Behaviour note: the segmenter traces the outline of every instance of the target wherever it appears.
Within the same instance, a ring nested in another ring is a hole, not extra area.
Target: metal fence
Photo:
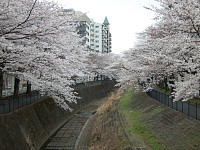
[[[200,120],[200,107],[198,107],[197,103],[195,104],[190,104],[190,102],[175,101],[174,102],[172,97],[163,93],[162,93],[159,91],[152,89],[152,90],[147,92],[147,93],[149,96],[163,104],[168,106],[168,107],[172,108],[189,116],[196,119]]]
[[[71,86],[72,88],[77,89],[83,88],[87,87],[100,85],[104,83],[112,82],[114,80],[111,80],[107,78],[108,79],[98,80],[85,82],[77,83]]]
[[[45,96],[41,96],[39,92],[35,91],[31,92],[30,94],[26,94],[26,93],[16,96],[11,96],[3,98],[0,99],[0,114],[10,113],[11,112],[18,109],[31,104],[35,102],[43,99],[47,97]]]
[[[31,104],[37,101],[43,100],[43,99],[48,97],[46,95],[42,96],[38,91],[33,91],[29,94],[25,93],[24,94],[20,94],[17,96],[12,96],[0,98],[0,114],[4,114],[9,113],[18,109],[23,108],[23,107]],[[111,82],[111,80],[105,79],[104,80],[88,81],[90,82],[81,83],[77,83],[77,84],[72,86],[72,88],[77,89],[79,89],[84,88],[90,86],[94,86],[102,84],[102,83]]]

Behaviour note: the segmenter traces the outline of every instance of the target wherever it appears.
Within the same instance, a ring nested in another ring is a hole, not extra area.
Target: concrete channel
[[[48,139],[40,149],[41,150],[77,150],[82,133],[84,129],[87,125],[89,121],[93,116],[96,112],[99,107],[105,100],[106,99],[102,99],[91,103],[83,109],[75,114],[66,122]]]

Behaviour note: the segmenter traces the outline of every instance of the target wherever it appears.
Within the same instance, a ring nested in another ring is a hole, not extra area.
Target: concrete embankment
[[[172,150],[199,150],[200,148],[200,121],[195,119],[191,118],[184,114],[168,107],[151,98],[145,93],[143,93],[141,87],[138,87],[138,88],[134,93],[131,104],[132,109],[132,113],[137,112],[141,113],[141,122],[150,129],[150,131],[154,134],[157,141],[163,148],[161,149]],[[143,135],[146,136],[145,140],[149,140],[147,138],[152,138],[145,135],[145,131],[141,131],[142,128],[138,130],[140,133],[143,132]],[[151,147],[155,144],[151,141],[149,141]],[[151,149],[155,149],[157,148],[153,148]]]
[[[122,94],[118,96],[116,94],[111,96],[97,112],[95,117],[92,122],[88,124],[87,128],[83,134],[83,141],[80,140],[81,147],[77,150],[86,150],[80,148],[87,148],[90,150],[106,150],[110,149],[123,150],[200,150],[200,121],[189,117],[188,116],[166,106],[153,99],[146,94],[140,86],[126,91]],[[92,131],[90,138],[88,136],[89,131]]]
[[[89,103],[99,98],[103,97],[113,89],[115,82],[107,82],[100,85],[86,87],[82,88],[78,88],[77,91],[82,99],[78,100],[78,104],[71,104],[71,106],[75,110],[71,113],[60,108],[54,103],[53,99],[49,98],[46,99],[25,107],[9,114],[3,115],[0,116],[0,150],[22,150],[39,149],[44,142],[48,139],[51,134],[55,132],[58,128],[72,116],[72,114],[76,112],[82,108]]]

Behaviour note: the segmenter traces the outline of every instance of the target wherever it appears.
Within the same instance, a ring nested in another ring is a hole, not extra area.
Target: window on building
[[[85,25],[87,23],[85,22],[84,21],[79,24],[81,25]]]
[[[85,31],[85,35],[89,36],[89,32],[87,31]]]
[[[99,35],[96,35],[95,38],[99,38]]]
[[[99,43],[99,40],[94,41],[97,43]]]
[[[82,34],[83,35],[87,33],[84,31],[79,31],[78,34]]]
[[[94,46],[97,48],[99,48],[99,45]]]
[[[95,26],[95,28],[99,28],[99,26]]]
[[[99,33],[98,29],[97,31],[96,29],[95,33]]]

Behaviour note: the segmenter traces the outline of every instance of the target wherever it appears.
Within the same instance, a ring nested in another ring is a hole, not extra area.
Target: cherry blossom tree
[[[89,70],[96,75],[103,75],[110,78],[110,79],[114,79],[119,83],[115,86],[120,86],[121,88],[119,89],[123,89],[125,88],[130,84],[131,84],[136,81],[137,81],[137,78],[139,75],[138,71],[139,72],[141,68],[138,68],[138,66],[133,60],[132,62],[132,57],[129,56],[130,53],[131,55],[131,51],[129,51],[124,54],[120,55],[119,54],[107,53],[90,53],[88,56]]]
[[[147,66],[143,72],[146,76],[155,78],[159,81],[166,80],[167,77],[177,75],[177,74],[188,78],[187,80],[175,82],[175,96],[176,100],[187,100],[198,94],[199,88],[199,63],[200,59],[199,42],[199,17],[198,13],[200,4],[198,0],[190,0],[192,1],[184,0],[178,1],[170,0],[157,0],[160,4],[159,8],[153,7],[149,9],[156,13],[157,23],[140,34],[141,37],[138,43],[132,52],[133,53],[138,56],[137,59],[142,63],[147,61]],[[144,57],[144,60],[140,59]]]
[[[87,58],[87,62],[86,63],[88,64],[88,68],[89,72],[93,73],[93,75],[104,75],[112,79],[115,78],[115,79],[117,78],[116,73],[119,72],[117,67],[116,71],[113,69],[108,69],[111,68],[113,64],[116,64],[116,62],[121,62],[119,61],[120,57],[120,56],[117,55],[112,53],[102,53],[90,52]]]
[[[150,85],[155,84],[162,83],[166,89],[170,87],[175,90],[174,91],[175,100],[186,100],[190,99],[194,96],[197,96],[199,92],[200,74],[200,61],[199,40],[200,30],[199,21],[200,19],[198,14],[200,6],[200,2],[197,0],[190,0],[192,1],[184,0],[156,0],[160,5],[156,7],[147,8],[154,11],[156,15],[155,19],[157,20],[156,24],[149,27],[143,32],[138,35],[138,41],[135,47],[125,52],[122,56],[117,59],[116,58],[111,61],[109,66],[104,66],[104,71],[111,72],[109,73],[115,72],[115,77],[117,78],[121,85],[126,85],[134,82],[138,80],[149,79]],[[185,78],[185,80],[177,80],[177,75]],[[111,59],[111,57],[107,57],[107,59]],[[101,58],[100,60],[105,60]]]
[[[22,78],[32,83],[32,88],[38,90],[43,93],[47,93],[49,96],[53,97],[57,104],[65,109],[69,109],[67,102],[77,101],[73,93],[73,89],[69,86],[75,81],[71,80],[73,76],[83,76],[87,73],[85,63],[86,55],[83,51],[85,47],[81,45],[81,40],[78,35],[76,29],[77,25],[76,22],[72,16],[67,16],[62,14],[61,7],[60,9],[56,3],[36,0],[2,0],[0,3],[0,51],[1,59],[0,57],[1,77],[3,73],[10,74],[18,78]]]

